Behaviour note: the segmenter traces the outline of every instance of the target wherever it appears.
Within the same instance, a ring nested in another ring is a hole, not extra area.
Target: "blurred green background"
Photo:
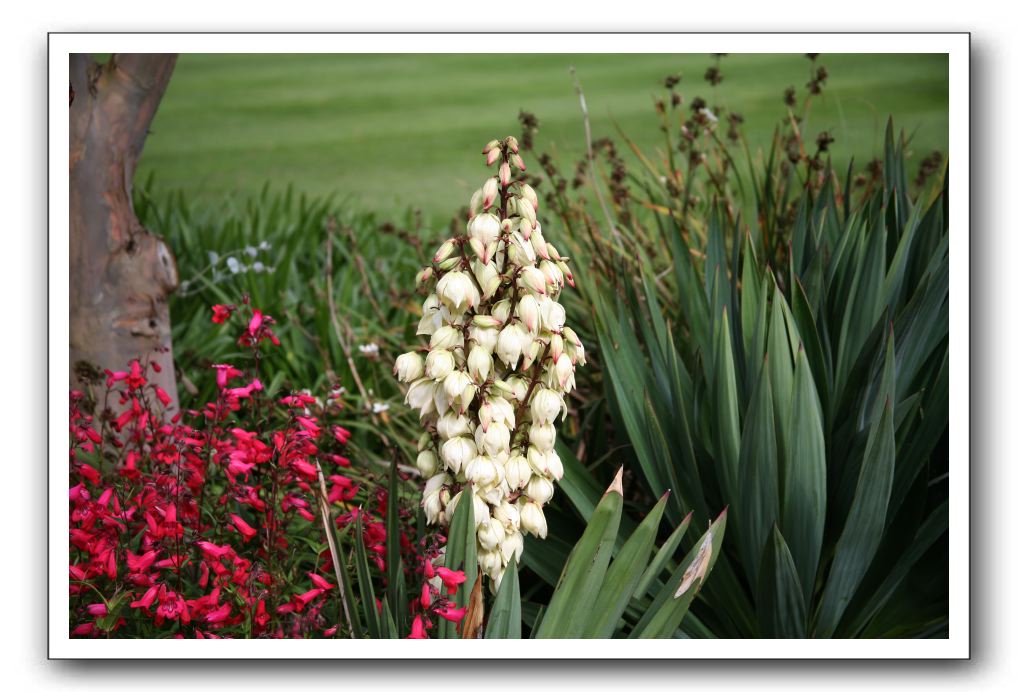
[[[297,192],[332,196],[358,209],[397,214],[409,207],[421,209],[426,219],[442,223],[464,205],[485,174],[480,150],[488,139],[519,133],[518,114],[522,108],[539,117],[538,151],[553,149],[568,163],[583,154],[582,118],[568,69],[574,65],[583,85],[596,137],[616,135],[615,122],[648,153],[662,147],[652,98],[666,95],[662,80],[671,73],[684,76],[677,90],[688,104],[695,95],[743,115],[745,133],[753,151],[769,146],[772,130],[786,112],[781,95],[791,85],[805,98],[810,65],[805,56],[784,54],[733,54],[722,59],[723,83],[713,88],[703,78],[712,56],[655,54],[393,55],[182,54],[145,146],[139,170],[140,179],[155,175],[150,193],[158,197],[180,190],[191,201],[217,203],[229,197],[257,193],[267,181],[277,190],[292,182]],[[830,54],[818,58],[830,74],[826,90],[815,101],[806,129],[812,137],[825,128],[836,138],[831,153],[842,171],[850,151],[857,159],[877,156],[888,114],[911,136],[911,166],[935,149],[947,154],[947,55]]]

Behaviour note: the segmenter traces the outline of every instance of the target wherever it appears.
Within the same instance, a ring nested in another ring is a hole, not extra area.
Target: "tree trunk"
[[[77,364],[83,362],[111,370],[124,370],[132,359],[159,363],[161,373],[149,372],[149,381],[162,387],[172,399],[171,409],[178,408],[167,297],[178,285],[175,258],[163,240],[142,226],[134,212],[132,200],[133,176],[152,120],[174,68],[177,56],[162,54],[117,54],[100,66],[83,54],[70,55],[70,347],[71,387],[81,387]]]

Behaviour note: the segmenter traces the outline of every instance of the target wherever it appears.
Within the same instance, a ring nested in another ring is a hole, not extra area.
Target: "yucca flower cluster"
[[[487,164],[498,168],[472,196],[466,235],[447,239],[416,279],[428,291],[417,333],[430,337],[430,347],[399,356],[394,373],[409,386],[405,401],[418,412],[425,431],[419,440],[417,466],[427,480],[422,503],[429,523],[448,524],[469,483],[473,495],[479,569],[498,585],[509,559],[521,557],[524,534],[547,537],[547,525],[543,510],[564,470],[555,448],[555,419],[566,414],[564,395],[575,387],[574,368],[585,363],[583,346],[574,331],[565,325],[566,313],[557,298],[565,284],[575,285],[567,260],[546,240],[537,217],[538,199],[532,187],[519,178],[525,168],[515,137],[490,141],[483,150]]]

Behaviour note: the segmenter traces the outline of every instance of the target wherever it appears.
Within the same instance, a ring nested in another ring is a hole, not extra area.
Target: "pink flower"
[[[133,608],[142,608],[149,609],[155,600],[159,590],[159,585],[152,585],[146,592],[141,599],[131,602],[130,607]]]
[[[213,314],[212,321],[217,324],[222,324],[231,316],[235,306],[230,306],[218,304],[212,306]]]
[[[95,604],[91,604],[86,607],[88,613],[95,617],[102,617],[108,615],[108,609],[105,603],[97,603]]]
[[[224,621],[229,617],[231,610],[230,605],[227,603],[212,611],[206,615],[205,620],[209,623],[216,623]]]
[[[241,371],[228,364],[215,364],[211,367],[216,370],[217,385],[221,390],[227,386],[229,380],[242,375]]]
[[[437,608],[434,612],[441,617],[451,622],[458,623],[463,619],[466,613],[466,607],[460,608],[447,607],[445,608]]]
[[[458,588],[458,586],[466,581],[466,577],[464,571],[456,571],[450,570],[444,567],[439,567],[435,570],[446,587],[450,595],[454,595]]]
[[[410,635],[406,638],[411,639],[423,639],[428,638],[421,615],[417,615],[413,621]]]
[[[261,325],[263,320],[262,312],[255,308],[248,326],[248,333],[252,336],[254,336]]]
[[[233,548],[226,546],[219,546],[208,541],[198,541],[197,544],[204,554],[212,558],[219,560],[233,553]]]
[[[242,518],[236,514],[231,514],[230,516],[233,523],[237,529],[242,535],[245,541],[246,542],[258,534],[257,530],[252,527]]]
[[[334,585],[327,581],[325,578],[318,574],[314,573],[308,573],[308,575],[316,587],[320,588],[324,590],[328,590],[334,588]]]
[[[126,554],[127,563],[129,572],[134,573],[146,572],[153,564],[158,554],[157,550],[151,550],[141,555],[136,555],[128,550]]]
[[[297,612],[301,612],[309,603],[320,596],[325,590],[321,588],[315,588],[302,594],[296,595],[293,599]]]
[[[168,393],[160,387],[156,386],[155,391],[157,397],[164,406],[169,406],[172,402],[172,400]]]

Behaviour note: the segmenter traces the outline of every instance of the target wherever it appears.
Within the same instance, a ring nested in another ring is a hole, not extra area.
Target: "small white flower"
[[[226,259],[227,266],[231,273],[236,274],[240,273],[244,270],[244,266],[234,257],[231,256]]]
[[[375,414],[379,414],[389,410],[390,406],[388,403],[380,402],[374,402],[372,405],[372,412]]]

